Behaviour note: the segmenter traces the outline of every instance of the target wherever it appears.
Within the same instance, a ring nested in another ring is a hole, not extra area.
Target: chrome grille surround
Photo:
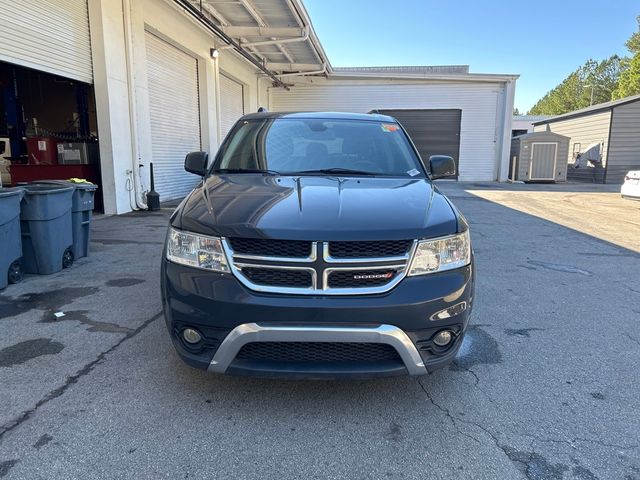
[[[406,254],[401,256],[353,258],[334,258],[330,256],[330,242],[312,242],[311,254],[307,257],[279,257],[239,254],[235,253],[228,239],[222,237],[222,242],[232,274],[246,287],[256,292],[298,295],[358,295],[379,294],[388,292],[401,282],[406,275],[417,246],[417,240],[413,240]],[[243,272],[244,268],[279,269],[306,271],[310,273],[312,281],[310,287],[299,287],[268,285],[253,283]],[[395,275],[390,278],[388,282],[379,285],[358,287],[359,286],[334,288],[330,286],[329,277],[332,272],[354,272],[371,271],[374,275],[376,271],[385,272],[395,269]]]

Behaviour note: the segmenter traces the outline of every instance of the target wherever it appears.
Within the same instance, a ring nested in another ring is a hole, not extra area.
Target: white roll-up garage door
[[[152,34],[147,32],[145,36],[150,110],[150,123],[155,183],[155,188],[163,201],[182,197],[192,189],[198,179],[184,170],[184,158],[188,152],[201,150],[201,144],[197,60],[186,53]]]
[[[87,0],[0,0],[0,60],[11,63],[90,83],[93,81]]]
[[[244,98],[243,85],[223,74],[220,74],[220,111],[221,139],[223,139],[231,129],[236,121],[244,114]]]

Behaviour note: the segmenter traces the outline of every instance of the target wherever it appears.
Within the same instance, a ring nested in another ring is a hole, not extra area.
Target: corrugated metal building
[[[369,68],[335,68],[326,78],[297,77],[289,90],[270,89],[270,107],[276,111],[308,111],[313,110],[367,112],[374,110],[397,117],[408,131],[426,161],[429,154],[442,153],[451,154],[458,160],[460,181],[507,180],[511,132],[512,109],[516,75],[469,74],[466,67],[455,67],[449,71],[446,67],[375,67]],[[441,143],[428,134],[434,130],[447,146],[447,151],[436,151]]]
[[[621,184],[627,171],[640,168],[640,94],[622,99],[596,105],[534,123],[534,131],[543,131],[547,129],[571,138],[567,161],[570,165],[567,174],[569,180],[586,181],[591,182],[595,179],[606,183]],[[596,143],[600,143],[601,166],[574,169],[572,165],[577,155]],[[601,171],[594,174],[594,168]]]

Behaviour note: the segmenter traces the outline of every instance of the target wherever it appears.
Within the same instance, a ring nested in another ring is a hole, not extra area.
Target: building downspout
[[[134,195],[134,204],[130,205],[133,210],[142,210],[147,208],[144,196],[143,183],[140,171],[141,163],[138,144],[137,111],[134,92],[135,84],[133,69],[133,40],[131,24],[131,0],[122,0],[123,18],[123,23],[125,39],[125,59],[127,74],[127,91],[129,111],[129,119],[131,135],[131,159],[132,167],[126,181],[131,183],[131,188],[129,192],[130,197],[132,190]]]

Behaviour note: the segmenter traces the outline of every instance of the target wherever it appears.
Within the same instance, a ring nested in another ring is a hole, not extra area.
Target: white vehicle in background
[[[631,198],[640,199],[640,170],[633,171],[629,171],[626,175],[623,184],[621,188],[621,196],[627,198]]]

